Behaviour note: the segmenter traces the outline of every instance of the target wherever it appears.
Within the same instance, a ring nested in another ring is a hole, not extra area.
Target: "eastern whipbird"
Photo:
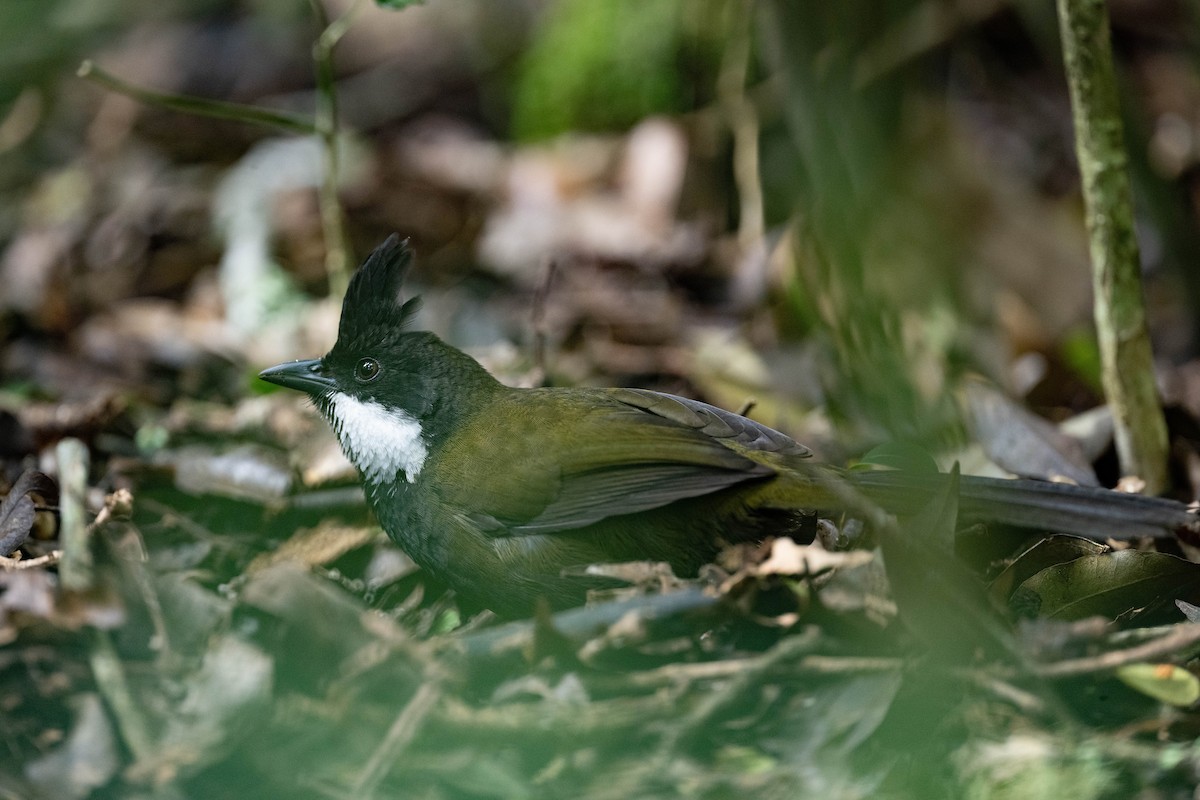
[[[470,357],[428,332],[406,330],[419,301],[400,297],[412,257],[407,245],[394,235],[373,252],[352,279],[344,300],[336,345],[323,358],[282,364],[262,371],[261,379],[307,393],[333,428],[347,456],[361,474],[369,504],[387,533],[418,563],[471,601],[507,616],[527,615],[541,596],[558,608],[582,603],[587,590],[606,581],[580,574],[586,565],[641,560],[669,562],[678,574],[693,574],[727,543],[788,535],[811,539],[813,511],[838,511],[837,481],[847,482],[894,513],[916,512],[940,476],[915,477],[891,470],[851,474],[813,461],[809,449],[767,426],[703,402],[640,389],[514,388],[503,385]],[[1200,522],[1182,503],[1038,481],[964,477],[960,478],[960,511],[965,517],[1100,538],[1196,532]]]

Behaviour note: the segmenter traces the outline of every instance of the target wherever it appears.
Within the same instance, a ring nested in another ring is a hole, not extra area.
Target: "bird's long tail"
[[[1111,490],[1024,479],[1004,479],[962,476],[959,485],[959,514],[961,522],[986,522],[1074,534],[1092,539],[1189,536],[1194,541],[1200,534],[1200,516],[1178,501],[1123,493]],[[850,473],[851,482],[870,499],[893,513],[918,513],[948,475],[916,475],[899,471],[874,470]]]

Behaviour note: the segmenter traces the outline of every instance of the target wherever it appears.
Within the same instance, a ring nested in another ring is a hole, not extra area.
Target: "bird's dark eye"
[[[368,357],[360,359],[355,368],[355,376],[358,381],[365,383],[370,382],[377,378],[381,371],[379,363],[374,359]]]

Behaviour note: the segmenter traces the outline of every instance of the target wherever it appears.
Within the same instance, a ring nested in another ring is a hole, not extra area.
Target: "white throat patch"
[[[348,458],[363,474],[368,481],[379,484],[394,481],[401,470],[408,483],[414,481],[421,471],[428,453],[419,422],[405,412],[398,410],[392,411],[373,401],[362,401],[338,391],[330,397],[329,416],[333,427]]]

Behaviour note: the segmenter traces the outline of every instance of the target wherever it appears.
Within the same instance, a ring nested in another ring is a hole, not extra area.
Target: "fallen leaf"
[[[1158,664],[1138,663],[1119,667],[1116,671],[1117,677],[1132,688],[1148,696],[1165,703],[1180,707],[1188,707],[1200,700],[1200,678],[1182,667],[1169,664]]]
[[[1038,542],[1020,554],[992,582],[990,591],[993,597],[1000,602],[1007,602],[1015,590],[1026,580],[1046,568],[1072,561],[1080,557],[1108,552],[1110,548],[1104,544],[1080,537],[1065,535],[1052,535]]]
[[[53,498],[57,496],[57,491],[53,480],[44,474],[35,470],[26,470],[20,475],[8,494],[0,503],[0,556],[7,556],[22,545],[31,531],[35,517],[35,504],[31,495],[38,494],[46,498]]]
[[[837,568],[851,568],[861,566],[872,561],[874,556],[871,552],[863,551],[831,552],[818,545],[797,545],[791,538],[781,537],[773,541],[770,554],[764,562],[752,569],[755,574],[762,575],[780,574],[785,575],[810,575]]]
[[[1100,486],[1099,482],[1080,444],[1048,421],[1037,416],[1013,401],[994,387],[981,380],[971,380],[964,383],[962,399],[972,436],[981,443],[989,459],[1004,469],[1019,476],[1055,480],[1064,478],[1081,486]]]
[[[1009,599],[1009,605],[1019,614],[1071,620],[1097,615],[1113,619],[1133,609],[1153,609],[1180,599],[1195,600],[1200,597],[1200,565],[1167,554],[1129,550],[1125,550],[1082,557],[1044,569],[1023,582]]]

